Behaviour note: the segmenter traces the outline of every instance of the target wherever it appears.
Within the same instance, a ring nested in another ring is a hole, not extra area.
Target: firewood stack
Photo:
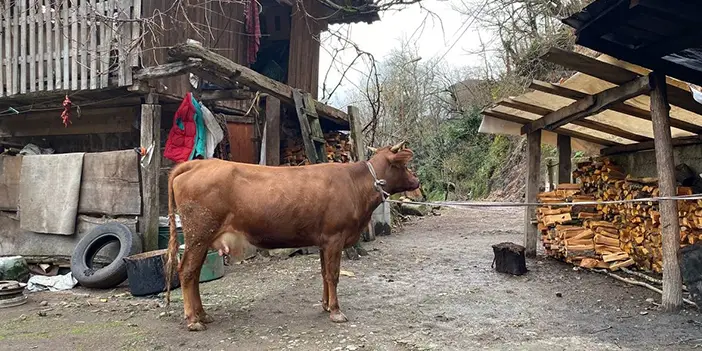
[[[346,163],[351,161],[352,144],[349,140],[349,135],[334,131],[324,133],[325,143],[325,147],[327,155],[327,162]],[[303,141],[299,138],[289,138],[283,140],[281,151],[281,166],[298,166],[311,164],[305,153]]]
[[[659,204],[655,202],[589,205],[577,205],[577,201],[604,201],[641,199],[659,196],[658,182],[657,178],[633,178],[606,158],[578,164],[572,176],[578,184],[561,184],[556,191],[539,194],[539,201],[544,204],[537,209],[537,219],[546,253],[552,257],[583,266],[616,269],[633,265],[645,271],[662,272],[662,258]],[[702,240],[702,200],[678,201],[681,230],[681,246],[686,246]],[[678,195],[691,195],[694,191],[688,187],[677,187]],[[572,206],[558,206],[550,205],[561,202],[570,202]]]

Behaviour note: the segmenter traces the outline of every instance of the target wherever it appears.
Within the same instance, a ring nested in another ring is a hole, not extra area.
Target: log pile
[[[351,161],[352,144],[348,135],[340,132],[333,131],[324,133],[325,143],[325,147],[327,155],[327,162],[346,163]],[[304,145],[301,138],[287,138],[282,141],[281,156],[281,166],[298,166],[311,164],[305,153]]]
[[[623,267],[635,266],[645,271],[662,272],[662,256],[660,222],[660,215],[657,202],[643,202],[616,204],[603,204],[592,206],[577,205],[578,201],[599,201],[645,199],[659,196],[658,182],[656,178],[635,178],[625,174],[624,170],[605,158],[578,164],[572,176],[578,184],[561,184],[555,191],[539,194],[539,202],[544,205],[537,209],[537,219],[546,253],[553,257],[585,267],[607,268],[614,270]],[[702,240],[702,200],[678,201],[681,230],[681,246],[686,246]],[[694,191],[688,187],[678,187],[678,195],[691,195]],[[568,206],[551,205],[566,202]]]

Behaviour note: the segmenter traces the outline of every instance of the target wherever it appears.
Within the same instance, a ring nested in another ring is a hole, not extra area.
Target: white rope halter
[[[381,193],[381,197],[384,202],[390,195],[390,194],[386,192],[382,187],[386,185],[386,181],[383,179],[378,179],[375,171],[372,165],[369,161],[365,161],[366,164],[374,180],[374,187],[377,191]]]

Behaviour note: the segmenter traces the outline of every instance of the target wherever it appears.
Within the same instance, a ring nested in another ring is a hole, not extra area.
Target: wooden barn
[[[338,6],[332,1],[305,0],[177,1],[106,0],[27,0],[3,2],[0,20],[0,220],[0,255],[23,255],[31,262],[61,262],[64,266],[78,240],[94,225],[108,221],[120,221],[143,236],[144,250],[156,249],[159,216],[166,216],[166,176],[173,163],[161,156],[176,110],[188,92],[214,114],[226,137],[219,144],[215,157],[242,162],[292,166],[312,162],[349,162],[360,154],[349,140],[354,136],[355,108],[346,113],[316,101],[319,75],[320,34],[329,24],[378,21],[378,10],[371,2],[357,1]]]

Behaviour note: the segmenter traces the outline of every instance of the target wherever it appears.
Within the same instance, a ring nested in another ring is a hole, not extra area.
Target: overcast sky
[[[480,47],[476,30],[453,6],[461,6],[460,0],[423,0],[422,5],[426,10],[422,9],[418,4],[412,5],[400,11],[382,12],[379,20],[371,24],[357,23],[350,25],[350,40],[358,45],[363,50],[372,54],[380,62],[394,48],[399,48],[399,39],[404,36],[416,40],[422,59],[433,57],[443,57],[444,62],[457,66],[474,66],[475,56],[468,55],[466,51]],[[333,61],[329,51],[329,44],[325,45],[324,35],[320,57],[320,97],[325,74],[332,64],[332,69],[327,78],[327,84],[333,85],[341,79],[342,73],[356,56],[355,50],[346,50]],[[346,75],[341,87],[328,103],[338,107],[344,106],[344,90],[351,90],[367,73],[367,66],[359,62]],[[441,19],[441,23],[430,15],[427,10],[433,12]],[[335,30],[339,26],[330,26],[330,30]]]

